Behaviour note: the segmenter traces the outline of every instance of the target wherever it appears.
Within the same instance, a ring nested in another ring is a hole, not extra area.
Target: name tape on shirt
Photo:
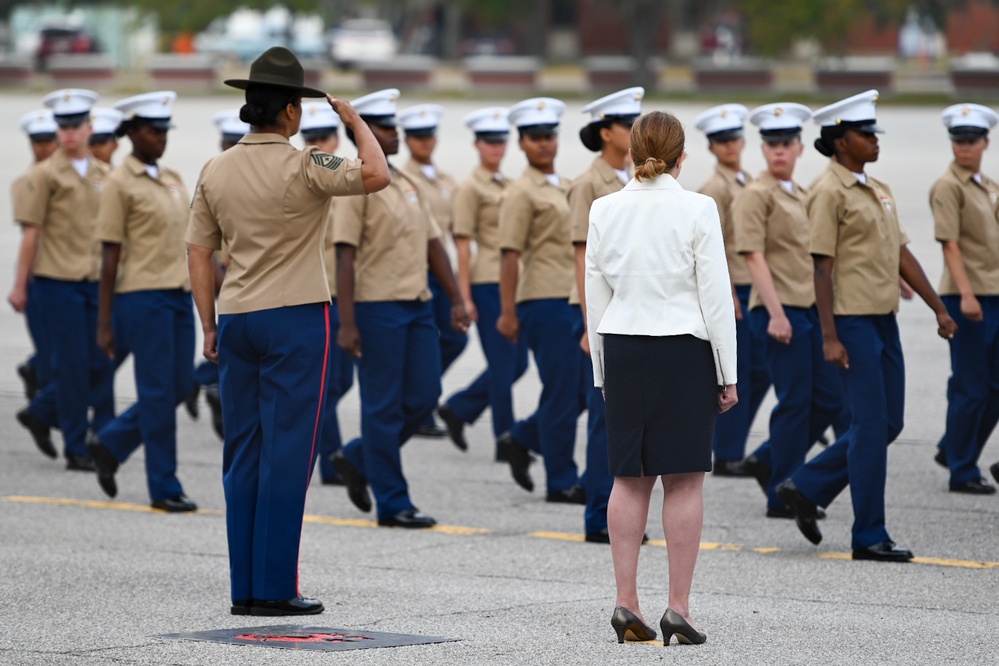
[[[340,157],[328,154],[315,152],[311,156],[312,160],[317,166],[334,171],[340,167],[344,161],[344,159]]]

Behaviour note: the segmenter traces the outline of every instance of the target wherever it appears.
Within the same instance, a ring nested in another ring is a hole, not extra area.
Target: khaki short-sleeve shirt
[[[101,257],[101,244],[94,238],[100,194],[110,168],[93,157],[87,157],[89,162],[86,177],[81,177],[66,154],[60,149],[47,159],[31,168],[26,177],[23,198],[16,206],[15,218],[18,223],[40,227],[41,231],[37,253],[32,272],[38,276],[69,281],[98,280]]]
[[[452,205],[453,235],[474,239],[477,251],[472,267],[471,276],[471,284],[498,284],[500,271],[499,222],[499,206],[508,182],[502,175],[498,178],[481,166],[477,166],[469,177],[458,186],[453,197]]]
[[[895,201],[887,185],[867,175],[867,184],[861,183],[848,169],[833,161],[810,191],[806,204],[812,226],[810,254],[833,257],[834,315],[879,315],[897,312],[899,301],[899,272],[900,248],[910,241],[898,219]]]
[[[621,181],[616,172],[603,158],[597,157],[588,169],[573,181],[567,192],[570,208],[570,220],[572,231],[572,243],[577,244],[585,244],[587,239],[590,207],[596,199],[621,190],[625,183]],[[577,281],[573,279],[569,300],[570,304],[580,304]]]
[[[795,307],[809,307],[815,304],[813,262],[810,252],[810,223],[805,205],[806,191],[796,184],[790,193],[770,172],[764,172],[758,179],[748,185],[733,203],[732,213],[735,247],[740,254],[755,252],[763,253],[773,278],[775,289],[781,305]],[[763,303],[754,285],[749,304],[750,309],[762,306]]]
[[[975,180],[973,173],[952,163],[949,169],[932,187],[930,195],[930,204],[935,224],[935,236],[938,241],[957,241],[973,291],[978,295],[995,295],[999,294],[999,206],[999,187],[996,182],[983,174],[980,183]],[[945,262],[939,292],[944,295],[959,295],[959,290]]]
[[[718,163],[714,173],[698,192],[711,197],[716,201],[721,222],[728,266],[731,279],[734,285],[751,285],[751,278],[743,258],[737,251],[735,246],[734,231],[731,212],[731,206],[736,197],[748,183],[752,182],[752,178],[747,172],[736,172]],[[740,182],[740,173],[742,178]]]
[[[429,179],[420,168],[420,164],[411,159],[403,167],[402,172],[418,187],[421,198],[443,234],[449,233],[452,228],[452,199],[458,184],[453,178],[435,167],[435,178]]]
[[[98,211],[96,236],[99,241],[122,245],[115,293],[159,289],[179,289],[190,290],[183,237],[187,226],[190,198],[179,175],[174,171],[160,167],[157,180],[150,176],[142,163],[130,154],[121,165],[113,170],[106,180]]]
[[[358,302],[428,300],[432,297],[428,287],[428,243],[434,238],[440,239],[440,231],[420,196],[418,186],[407,176],[392,167],[392,183],[384,189],[364,197],[350,197],[338,202],[334,231],[334,243],[354,246],[357,250],[354,300]]]
[[[326,237],[324,241],[324,262],[327,270],[328,284],[332,298],[336,299],[336,275],[337,269],[335,243],[334,240],[334,226],[336,215],[336,211],[337,199],[331,199],[327,218]]]
[[[521,177],[511,183],[500,205],[499,222],[501,248],[520,252],[523,268],[518,284],[516,302],[555,298],[568,298],[574,281],[574,263],[568,200],[566,195],[567,179],[563,178],[560,186],[552,185],[542,172],[529,166]]]
[[[225,246],[229,251],[230,265],[219,296],[219,314],[234,314],[331,300],[323,251],[329,204],[331,196],[360,195],[364,192],[360,161],[350,161],[318,151],[314,146],[299,152],[285,137],[275,134],[248,134],[234,147],[212,158],[203,169],[196,188],[185,239],[189,243],[217,250]]]

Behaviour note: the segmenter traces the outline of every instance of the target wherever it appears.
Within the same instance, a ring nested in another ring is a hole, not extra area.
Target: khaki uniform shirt
[[[573,181],[567,192],[570,209],[570,220],[572,231],[572,243],[586,244],[589,227],[589,212],[593,201],[604,196],[621,190],[625,186],[613,168],[602,157],[597,157],[588,169]],[[570,304],[580,304],[577,281],[573,279],[569,300]]]
[[[402,172],[417,186],[421,199],[429,210],[438,226],[443,234],[450,233],[452,226],[452,199],[457,186],[456,181],[450,176],[435,168],[436,176],[433,180],[427,178],[421,169],[420,164],[411,159],[403,167]]]
[[[500,205],[499,218],[500,248],[519,251],[524,268],[519,280],[516,298],[517,302],[555,298],[568,298],[574,281],[574,254],[571,242],[571,226],[569,218],[569,205],[566,192],[569,182],[563,178],[561,186],[552,185],[543,173],[529,165],[523,175],[510,185]]]
[[[833,257],[834,315],[882,315],[897,312],[899,301],[899,264],[901,247],[910,241],[898,219],[895,201],[887,185],[867,175],[867,184],[862,184],[848,169],[833,161],[827,170],[816,182],[808,197],[806,205],[812,225],[810,254]]]
[[[130,154],[121,165],[114,169],[106,180],[98,211],[96,236],[99,241],[122,245],[116,289],[116,293],[158,289],[190,289],[183,236],[188,222],[190,197],[179,175],[174,171],[160,167],[158,179],[152,178],[138,159]]]
[[[499,207],[508,183],[504,177],[496,178],[492,173],[478,165],[470,176],[458,186],[453,197],[452,207],[453,235],[471,238],[475,241],[477,249],[471,272],[471,284],[495,284],[499,282],[501,253],[499,245]]]
[[[793,192],[788,192],[776,178],[768,172],[764,172],[757,180],[748,185],[733,203],[732,214],[735,247],[739,253],[763,252],[773,279],[775,289],[781,305],[795,307],[809,307],[815,304],[813,261],[810,252],[810,223],[805,205],[806,191],[795,183]],[[750,309],[764,305],[754,285],[749,302]]]
[[[41,231],[37,253],[32,272],[37,276],[69,281],[99,280],[101,246],[94,236],[100,194],[109,171],[108,166],[92,157],[88,157],[89,165],[86,177],[81,177],[66,154],[60,149],[47,159],[31,168],[24,184],[25,195],[15,209],[15,220],[20,223],[39,227]]]
[[[935,223],[935,236],[938,241],[957,241],[962,255],[969,280],[975,295],[999,295],[999,221],[996,216],[999,209],[999,187],[994,181],[983,174],[981,185],[976,181],[971,172],[952,163],[948,171],[934,184],[930,194],[930,203]],[[941,295],[959,295],[959,291],[945,262],[940,287]]]
[[[358,302],[428,300],[432,297],[428,287],[428,243],[435,238],[440,238],[440,232],[429,211],[421,199],[417,185],[406,175],[392,167],[392,183],[381,191],[363,197],[350,197],[338,202],[336,220],[334,226],[334,243],[352,245],[357,249],[354,300]]]
[[[324,259],[324,245],[329,204],[331,196],[364,194],[360,163],[320,152],[314,146],[300,152],[282,136],[275,134],[248,134],[234,147],[212,158],[203,168],[195,193],[185,240],[189,243],[217,250],[225,245],[229,251],[230,265],[219,296],[219,314],[232,314],[329,301],[328,277]]]
[[[731,213],[731,207],[735,198],[742,190],[745,185],[738,178],[740,172],[735,172],[718,163],[713,175],[701,188],[699,192],[713,198],[717,204],[721,221],[730,277],[734,285],[746,285],[751,284],[751,279],[743,257],[736,251]],[[752,176],[741,171],[746,185],[752,181]]]
[[[331,199],[327,217],[326,236],[324,243],[324,261],[327,272],[329,291],[330,289],[331,298],[336,299],[336,277],[337,269],[336,252],[334,238],[334,226],[336,214],[336,209],[337,199]]]

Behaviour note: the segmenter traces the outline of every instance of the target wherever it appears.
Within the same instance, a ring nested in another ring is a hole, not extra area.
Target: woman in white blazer
[[[678,119],[664,111],[643,115],[633,126],[631,142],[636,176],[622,191],[597,199],[591,208],[586,257],[586,300],[595,385],[603,388],[606,400],[610,471],[616,477],[607,514],[617,589],[617,605],[611,622],[621,642],[627,636],[645,641],[655,637],[639,610],[636,581],[638,557],[656,478],[661,478],[664,491],[663,526],[668,546],[669,574],[669,605],[660,623],[666,645],[675,634],[681,643],[702,643],[706,636],[690,625],[689,594],[703,525],[703,476],[711,467],[711,447],[715,416],[736,404],[736,339],[734,309],[717,206],[711,198],[684,190],[676,180],[684,158],[684,131]]]

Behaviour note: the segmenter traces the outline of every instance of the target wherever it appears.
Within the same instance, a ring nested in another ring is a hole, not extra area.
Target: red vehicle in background
[[[97,53],[102,51],[93,35],[81,28],[57,27],[45,27],[39,33],[39,43],[36,55],[37,66],[41,70],[46,70],[48,59],[51,55]]]

